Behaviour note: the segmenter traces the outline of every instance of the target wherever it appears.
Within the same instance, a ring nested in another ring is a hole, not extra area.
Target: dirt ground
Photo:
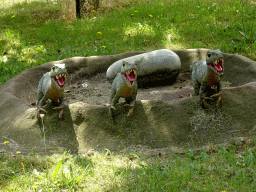
[[[83,102],[89,104],[101,105],[105,106],[109,104],[110,93],[111,87],[111,83],[107,81],[105,73],[98,73],[97,75],[90,78],[74,78],[77,80],[73,80],[75,75],[71,75],[67,81],[65,89],[65,98],[66,102],[70,104],[78,102]],[[193,89],[191,83],[191,71],[181,71],[178,76],[175,82],[170,82],[170,84],[166,85],[150,87],[144,87],[146,88],[139,87],[136,100],[138,101],[145,100],[160,100],[165,102],[169,102],[180,99],[184,98],[191,97],[193,93]],[[222,87],[224,88],[229,87],[230,83],[226,81],[222,81]],[[120,101],[125,101],[121,97]]]

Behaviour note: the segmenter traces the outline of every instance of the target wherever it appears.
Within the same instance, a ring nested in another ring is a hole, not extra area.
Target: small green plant
[[[65,163],[62,159],[57,165],[51,176],[48,169],[45,174],[41,174],[35,169],[34,168],[33,173],[41,182],[41,184],[36,186],[38,187],[37,188],[43,189],[58,188],[66,188],[73,187],[81,180],[81,176],[75,176],[73,170],[72,166],[70,163],[68,167],[66,165],[64,168],[61,173],[62,174],[58,174],[59,171],[62,165],[63,167]]]
[[[8,144],[11,142],[8,141],[4,141],[4,143],[6,146],[6,151],[8,154],[9,150]]]

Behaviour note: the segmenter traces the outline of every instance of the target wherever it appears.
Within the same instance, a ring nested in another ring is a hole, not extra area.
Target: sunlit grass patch
[[[138,22],[139,23],[133,23],[129,25],[131,26],[127,26],[124,30],[125,35],[131,37],[138,36],[136,35],[150,36],[154,36],[156,34],[152,26],[145,22],[146,23],[142,23]]]
[[[19,154],[14,156],[7,154],[0,154],[0,169],[5,171],[0,173],[1,184],[0,189],[4,190],[29,191],[27,190],[57,191],[61,190],[76,191],[172,191],[186,190],[193,191],[220,191],[224,190],[229,191],[235,190],[244,191],[249,191],[255,187],[255,166],[256,162],[255,141],[251,140],[245,144],[237,142],[231,145],[216,145],[206,150],[200,150],[196,151],[190,150],[180,153],[168,152],[146,149],[137,152],[130,149],[122,152],[116,153],[106,150],[99,152],[93,151],[79,155],[73,155],[66,153],[47,156],[23,156]]]

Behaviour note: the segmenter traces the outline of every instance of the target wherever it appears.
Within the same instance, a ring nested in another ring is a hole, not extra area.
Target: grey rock
[[[181,61],[178,55],[174,52],[170,50],[166,49],[161,49],[154,51],[145,53],[130,57],[119,60],[112,64],[108,69],[106,73],[107,78],[109,82],[112,82],[118,73],[120,73],[121,67],[122,64],[125,59],[126,62],[130,62],[132,63],[136,61],[139,61],[138,75],[138,84],[142,85],[145,84],[151,84],[156,81],[164,81],[168,79],[176,78],[179,73],[179,71],[181,67]]]

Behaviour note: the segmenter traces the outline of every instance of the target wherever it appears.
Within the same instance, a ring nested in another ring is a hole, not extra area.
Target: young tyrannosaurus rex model
[[[54,64],[52,67],[50,72],[45,73],[41,79],[40,80],[38,85],[37,102],[38,109],[37,114],[38,119],[40,119],[40,116],[41,112],[47,112],[41,107],[43,107],[48,99],[52,100],[55,104],[60,103],[59,107],[55,107],[54,109],[58,109],[60,110],[59,117],[62,117],[64,111],[64,107],[65,103],[64,102],[63,95],[66,77],[67,77],[67,72],[65,66],[65,64]]]
[[[222,93],[220,93],[221,84],[220,83],[220,76],[223,75],[223,69],[224,71],[223,64],[224,64],[222,52],[218,49],[219,50],[212,50],[206,53],[206,62],[205,60],[201,60],[196,62],[191,66],[192,70],[192,82],[194,90],[194,94],[197,95],[199,94],[202,102],[202,105],[204,108],[209,106],[206,101],[207,100],[219,97],[217,102],[219,106],[220,105],[222,104]]]
[[[125,106],[131,107],[127,116],[129,117],[133,114],[136,101],[137,89],[138,89],[137,80],[138,61],[133,62],[135,63],[130,63],[123,61],[122,65],[121,66],[121,72],[117,74],[113,82],[111,88],[110,105],[109,114],[110,112],[110,117],[113,118],[113,110],[115,110],[115,106],[119,99],[121,97],[125,98],[125,100],[127,104]]]

